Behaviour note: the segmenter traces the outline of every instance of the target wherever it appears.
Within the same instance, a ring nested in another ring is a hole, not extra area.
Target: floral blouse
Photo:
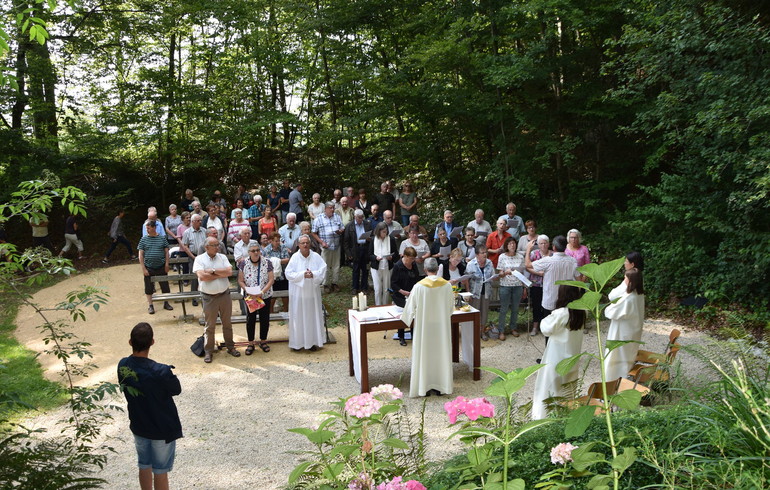
[[[263,290],[263,298],[271,298],[273,293],[272,287],[266,292],[264,288],[269,280],[269,272],[273,272],[273,267],[271,261],[262,255],[258,264],[254,264],[251,260],[245,260],[238,265],[239,269],[243,272],[244,280],[247,287],[254,287],[256,286]]]

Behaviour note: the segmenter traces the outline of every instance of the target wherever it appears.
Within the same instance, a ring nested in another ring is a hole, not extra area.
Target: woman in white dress
[[[624,281],[608,295],[611,300],[618,299],[615,303],[608,305],[605,311],[605,315],[611,322],[607,336],[607,340],[635,341],[616,348],[606,353],[605,364],[606,379],[609,381],[626,376],[633,365],[639,348],[643,327],[645,304],[642,272],[633,268],[625,271]]]
[[[545,349],[541,363],[546,366],[538,371],[532,403],[532,420],[544,419],[547,415],[545,400],[558,396],[564,396],[568,394],[567,387],[578,379],[579,362],[563,376],[556,373],[556,367],[560,361],[576,355],[582,351],[583,333],[583,327],[585,320],[585,311],[568,309],[566,305],[582,296],[583,290],[573,286],[560,285],[555,310],[541,321],[541,332],[550,338]]]
[[[384,223],[379,223],[374,230],[374,238],[369,245],[369,250],[371,270],[371,274],[373,282],[375,299],[375,305],[379,306],[390,303],[388,290],[391,284],[391,271],[398,258],[396,257],[397,249],[395,239],[388,234],[388,226]]]

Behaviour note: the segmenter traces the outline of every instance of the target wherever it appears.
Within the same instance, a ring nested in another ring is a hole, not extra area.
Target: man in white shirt
[[[531,261],[530,255],[535,241],[530,242],[525,253],[525,265],[527,270],[531,273],[543,276],[543,295],[542,304],[545,318],[555,309],[558,292],[558,286],[555,281],[566,280],[573,280],[577,278],[577,263],[574,258],[566,255],[565,251],[567,244],[567,239],[561,235],[554,238],[552,244],[554,254],[548,257],[544,257],[534,262]]]
[[[194,259],[193,271],[198,277],[204,315],[206,324],[204,337],[205,363],[211,363],[213,353],[215,349],[215,333],[218,315],[221,319],[223,334],[228,353],[234,357],[239,357],[240,353],[234,346],[231,320],[232,310],[232,302],[229,289],[229,278],[232,274],[233,270],[226,256],[217,252],[219,248],[219,242],[216,238],[208,237],[205,242],[205,253],[199,255]]]
[[[300,232],[299,228],[297,225],[297,217],[296,213],[291,212],[287,214],[286,220],[286,224],[281,227],[278,231],[281,236],[281,241],[289,250],[293,249],[294,243],[298,239]]]
[[[484,219],[485,215],[483,209],[477,209],[474,214],[475,218],[474,220],[468,223],[467,227],[473,228],[475,232],[477,244],[485,244],[487,236],[491,234],[493,231],[489,222]],[[485,234],[479,235],[479,232],[485,232]]]
[[[507,231],[518,241],[519,237],[527,233],[526,232],[523,219],[516,214],[517,207],[513,202],[509,202],[506,206],[506,214],[500,216],[498,219],[505,219],[507,223]]]
[[[235,263],[239,264],[244,261],[248,258],[248,250],[252,235],[251,227],[246,227],[241,229],[239,233],[240,239],[233,248],[233,252]]]

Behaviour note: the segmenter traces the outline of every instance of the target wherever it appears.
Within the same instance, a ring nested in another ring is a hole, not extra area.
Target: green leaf
[[[628,389],[609,397],[609,402],[617,406],[622,409],[632,410],[638,407],[641,401],[642,393],[634,389]]]
[[[401,405],[399,404],[389,403],[384,405],[380,408],[379,413],[382,415],[384,415],[395,412],[399,410]]]
[[[506,389],[504,382],[496,382],[491,384],[486,388],[484,392],[486,395],[493,396],[503,397],[507,398],[508,395]]]
[[[572,411],[565,425],[565,437],[568,438],[580,437],[588,427],[593,419],[595,410],[598,407],[592,406],[583,406]]]
[[[291,484],[295,482],[305,471],[313,462],[307,461],[309,462],[304,462],[295,467],[290,474],[287,481]]]
[[[586,283],[581,281],[571,280],[560,280],[555,282],[558,285],[565,285],[574,286],[583,289],[589,289],[589,285]]]
[[[518,478],[513,480],[509,480],[507,488],[510,490],[525,490],[526,486],[525,487],[525,482],[522,478]]]
[[[608,475],[595,475],[588,483],[586,488],[590,489],[601,490],[609,490],[609,486],[613,481],[612,477]]]
[[[612,468],[622,473],[635,462],[636,458],[636,447],[625,447],[622,454],[620,454],[612,460],[611,464]]]
[[[523,368],[518,368],[511,372],[507,377],[516,376],[514,377],[525,379],[529,378],[529,377],[540,369],[546,366],[542,364],[536,364],[534,365],[527,366]]]
[[[599,303],[601,298],[601,294],[597,292],[593,291],[587,291],[582,297],[568,304],[568,307],[571,309],[593,311]]]
[[[503,371],[497,368],[481,366],[480,369],[486,371],[490,372],[497,375],[500,378],[506,378],[507,374]]]
[[[575,365],[580,361],[581,357],[585,355],[590,355],[584,352],[574,356],[564,359],[557,364],[556,369],[557,374],[561,376],[565,375],[572,370]]]
[[[609,262],[605,262],[601,264],[591,263],[578,267],[577,271],[589,278],[598,285],[598,290],[601,291],[609,280],[612,279],[625,262],[625,258],[620,258]]]
[[[408,444],[401,440],[397,438],[387,438],[382,441],[382,444],[386,446],[395,448],[400,449],[408,450],[409,448]]]
[[[474,466],[478,466],[486,462],[490,458],[491,449],[487,447],[478,447],[468,451],[467,458],[470,464]]]
[[[625,340],[621,341],[617,340],[607,340],[605,345],[607,350],[611,351],[621,346],[629,343],[633,343],[644,344],[644,343],[640,341],[630,340]]]
[[[326,478],[331,479],[335,479],[344,469],[344,462],[334,463],[329,465],[323,470],[323,474]]]
[[[580,446],[578,449],[573,450],[571,456],[573,460],[572,465],[575,470],[580,472],[585,470],[596,463],[606,462],[603,454],[598,452],[594,452],[590,450],[596,443],[589,443]]]

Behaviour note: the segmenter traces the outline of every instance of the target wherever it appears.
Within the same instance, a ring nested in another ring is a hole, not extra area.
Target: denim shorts
[[[138,466],[140,470],[145,469],[152,469],[152,474],[162,474],[170,472],[172,470],[175,457],[175,441],[167,443],[163,440],[152,440],[134,434],[135,444],[138,457]]]

